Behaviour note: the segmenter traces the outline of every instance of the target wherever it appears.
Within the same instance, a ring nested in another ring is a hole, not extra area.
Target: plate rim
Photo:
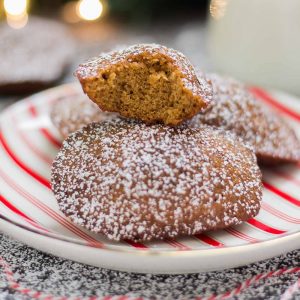
[[[59,235],[48,233],[44,233],[36,229],[27,227],[27,226],[13,221],[7,218],[0,214],[0,219],[5,222],[9,223],[14,226],[30,232],[30,233],[43,236],[49,238],[53,240],[57,240],[62,241],[68,243],[95,249],[99,250],[103,250],[117,252],[126,254],[133,254],[155,256],[178,256],[195,255],[199,256],[210,254],[210,255],[217,254],[225,254],[229,252],[234,249],[239,252],[245,250],[243,249],[261,247],[266,245],[270,247],[274,244],[274,245],[284,243],[286,239],[290,239],[294,240],[299,239],[299,247],[300,245],[300,231],[295,232],[270,239],[264,241],[251,243],[242,245],[231,246],[223,247],[210,247],[199,249],[182,250],[178,251],[179,250],[166,249],[162,250],[153,248],[138,249],[111,245],[103,247],[99,247],[87,244],[76,239],[68,238],[64,238]]]

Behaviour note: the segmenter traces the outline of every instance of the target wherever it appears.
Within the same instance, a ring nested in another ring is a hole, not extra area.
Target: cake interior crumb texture
[[[153,123],[162,122],[169,125],[176,125],[196,114],[205,104],[199,95],[195,95],[192,90],[186,87],[184,80],[184,73],[174,63],[170,57],[162,53],[145,51],[115,64],[111,64],[105,68],[100,68],[95,77],[85,78],[84,89],[88,96],[104,110],[113,112],[117,112],[126,117],[139,119],[147,123]]]

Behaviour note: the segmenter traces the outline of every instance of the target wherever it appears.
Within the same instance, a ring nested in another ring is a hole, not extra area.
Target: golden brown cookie
[[[141,241],[196,234],[204,231],[227,227],[247,220],[258,213],[262,195],[261,174],[256,162],[255,154],[251,150],[235,140],[210,127],[194,128],[186,127],[170,127],[159,125],[149,125],[118,119],[111,122],[93,123],[70,135],[65,141],[53,164],[51,179],[52,189],[57,200],[61,211],[75,223],[97,233],[101,233],[110,239],[116,240],[125,239]]]
[[[78,78],[85,93],[104,111],[116,112],[125,117],[138,119],[150,124],[159,122],[170,125],[177,125],[188,119],[192,118],[195,114],[207,107],[212,97],[212,90],[210,82],[204,76],[197,78],[193,67],[184,55],[172,49],[167,48],[163,46],[154,44],[140,44],[122,50],[100,55],[100,56],[80,65],[76,72]]]
[[[51,120],[54,125],[58,130],[63,138],[64,139],[68,137],[72,133],[83,127],[88,124],[94,122],[102,122],[106,120],[110,120],[118,117],[118,115],[113,113],[109,113],[101,111],[97,105],[93,103],[90,99],[81,93],[70,96],[63,97],[54,102],[51,108],[50,115]]]
[[[215,74],[209,76],[213,85],[214,96],[211,105],[205,114],[199,114],[190,121],[191,126],[196,126],[204,124],[215,126],[229,131],[237,135],[254,148],[260,163],[265,164],[292,163],[300,162],[300,142],[292,128],[284,119],[254,97],[243,84],[233,79],[225,78]]]

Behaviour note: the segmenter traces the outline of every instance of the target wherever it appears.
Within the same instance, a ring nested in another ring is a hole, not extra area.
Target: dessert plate
[[[283,166],[279,168],[264,169],[264,193],[261,211],[258,216],[239,226],[189,237],[144,243],[136,243],[128,241],[112,242],[99,235],[91,233],[75,225],[60,212],[51,190],[49,181],[51,164],[61,144],[61,138],[49,119],[49,110],[53,102],[63,97],[80,93],[80,87],[75,83],[61,86],[36,94],[13,105],[4,111],[0,118],[0,230],[16,239],[43,251],[80,262],[101,267],[135,272],[164,273],[187,273],[217,270],[243,265],[277,255],[298,248],[300,243],[300,166]],[[258,88],[251,89],[261,99],[284,115],[300,133],[300,100],[280,92],[267,92]]]

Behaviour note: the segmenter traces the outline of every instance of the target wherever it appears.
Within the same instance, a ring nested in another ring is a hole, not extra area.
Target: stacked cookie
[[[277,116],[266,110],[250,96],[245,87],[238,82],[196,72],[185,56],[174,50],[158,45],[137,45],[121,51],[104,54],[81,65],[76,72],[84,91],[95,104],[82,96],[77,99],[58,101],[50,115],[64,136],[69,134],[55,160],[52,169],[52,188],[62,212],[74,222],[94,232],[103,234],[113,240],[127,239],[137,241],[146,241],[193,234],[238,224],[258,214],[262,194],[261,174],[257,162],[255,151],[261,161],[298,161],[300,156],[300,144],[291,128]],[[275,141],[285,135],[293,144],[293,148],[282,152],[281,144]],[[258,123],[257,119],[261,120],[263,127]],[[78,110],[73,103],[78,103]]]

